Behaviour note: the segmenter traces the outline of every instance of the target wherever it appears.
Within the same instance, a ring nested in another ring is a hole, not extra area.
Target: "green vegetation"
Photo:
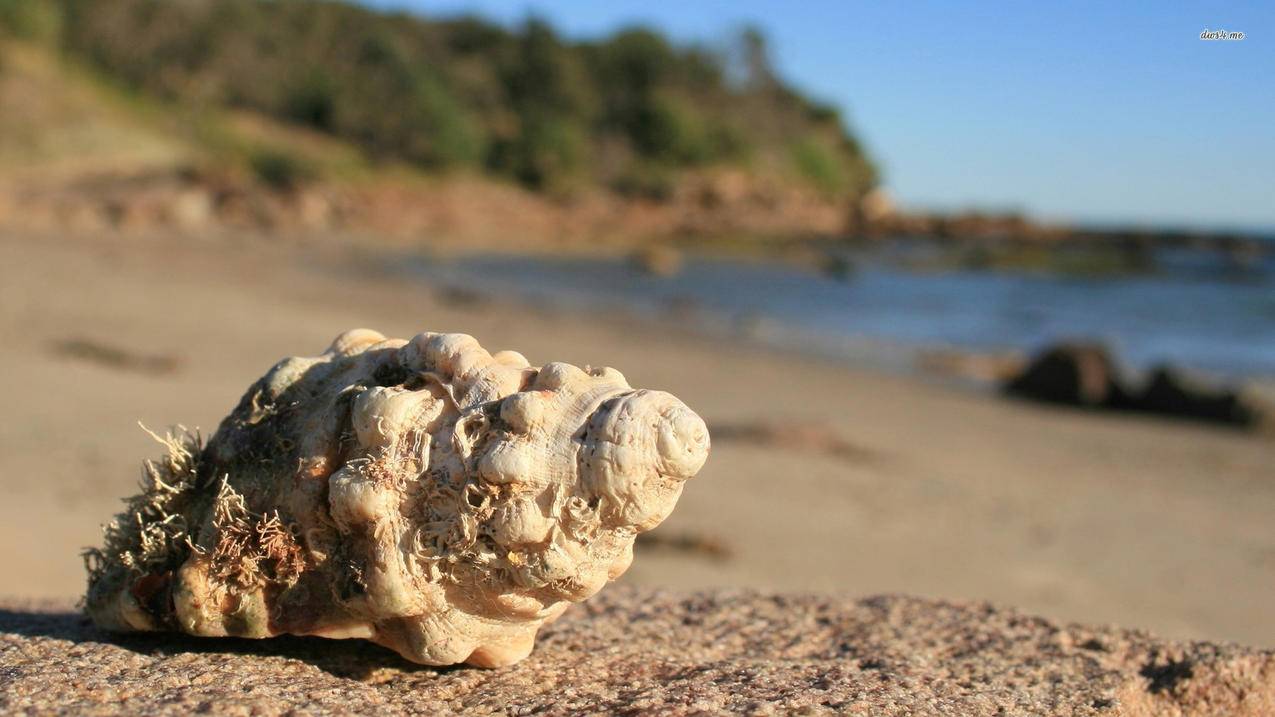
[[[311,178],[314,173],[313,169],[302,160],[291,154],[272,149],[263,149],[249,153],[249,166],[256,177],[270,186],[282,190],[290,190],[295,188],[305,180]]]
[[[845,192],[849,187],[851,180],[846,169],[839,160],[835,150],[816,140],[803,138],[792,145],[792,160],[801,175],[826,194],[836,194]]]
[[[805,97],[778,79],[767,57],[764,38],[756,31],[743,32],[734,51],[715,53],[698,46],[677,47],[656,31],[635,27],[596,41],[568,41],[534,18],[513,31],[475,18],[437,20],[375,12],[356,5],[299,0],[0,0],[0,32],[56,44],[67,57],[95,68],[113,82],[191,111],[241,109],[337,138],[359,148],[374,163],[403,163],[431,171],[468,170],[508,177],[532,189],[554,193],[597,184],[634,196],[669,197],[682,173],[696,168],[728,166],[810,186],[832,198],[852,198],[866,192],[876,181],[874,169],[834,109]],[[251,169],[268,182],[290,185],[313,171],[287,155],[261,151],[250,158]]]
[[[58,33],[61,14],[59,8],[52,3],[38,2],[31,2],[27,0],[0,0],[0,39],[7,35],[18,39],[48,41],[56,37]]]

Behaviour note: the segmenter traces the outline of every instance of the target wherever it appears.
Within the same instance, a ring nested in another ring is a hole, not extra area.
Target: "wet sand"
[[[1221,429],[1129,416],[1108,416],[1022,404],[908,377],[884,374],[628,319],[517,305],[378,276],[333,243],[300,247],[282,241],[41,237],[0,233],[0,391],[9,416],[0,426],[0,569],[7,576],[0,593],[21,597],[73,598],[83,587],[79,549],[97,541],[99,528],[137,483],[139,462],[158,450],[136,422],[158,430],[178,422],[210,433],[247,386],[283,355],[318,353],[340,331],[361,325],[403,337],[424,329],[469,332],[491,349],[516,348],[535,363],[557,360],[619,367],[635,385],[676,393],[720,431],[708,465],[688,487],[677,511],[655,534],[668,537],[642,547],[625,583],[683,589],[736,586],[860,595],[895,592],[951,599],[986,599],[1055,618],[1150,628],[1167,637],[1228,640],[1275,647],[1275,441]]]

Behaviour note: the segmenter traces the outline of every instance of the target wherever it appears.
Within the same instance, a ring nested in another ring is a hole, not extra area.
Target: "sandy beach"
[[[864,595],[893,592],[948,599],[985,599],[1053,618],[1151,629],[1167,637],[1235,641],[1258,647],[1275,647],[1275,441],[1224,429],[1034,406],[918,378],[881,373],[783,351],[697,336],[675,326],[514,303],[497,297],[464,297],[370,270],[337,240],[299,245],[280,240],[76,238],[0,233],[0,387],[10,419],[0,424],[0,567],[6,576],[0,595],[71,600],[84,588],[79,550],[98,541],[99,527],[136,486],[140,462],[159,448],[137,423],[158,431],[178,423],[210,433],[247,386],[282,356],[319,353],[342,330],[363,326],[401,337],[424,330],[469,332],[490,348],[517,348],[535,364],[554,360],[619,367],[634,385],[670,390],[705,417],[716,436],[710,461],[621,581],[637,586],[691,589],[729,586]]]

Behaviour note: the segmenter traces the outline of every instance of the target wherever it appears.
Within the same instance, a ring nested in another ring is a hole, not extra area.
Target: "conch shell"
[[[87,613],[102,628],[126,631],[178,630],[197,635],[255,637],[287,634],[366,638],[426,665],[506,666],[530,654],[539,628],[628,569],[636,534],[652,529],[671,513],[686,481],[702,467],[709,450],[709,435],[702,419],[669,393],[632,389],[618,371],[552,363],[537,369],[515,351],[490,354],[468,335],[423,333],[406,342],[361,329],[344,333],[318,358],[285,358],[254,384],[204,447],[196,435],[167,436],[168,456],[146,464],[143,490],[105,530],[105,546],[85,553],[89,574]]]

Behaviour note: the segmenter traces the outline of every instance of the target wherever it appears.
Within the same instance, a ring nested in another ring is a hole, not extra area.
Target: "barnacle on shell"
[[[538,628],[628,569],[635,536],[664,520],[709,453],[709,436],[702,419],[669,393],[632,389],[618,371],[552,363],[535,369],[517,352],[489,353],[468,335],[423,333],[406,342],[363,329],[345,332],[318,358],[285,358],[254,384],[204,447],[196,436],[169,436],[167,458],[148,464],[141,492],[106,530],[105,546],[85,553],[89,576],[86,610],[99,626],[116,631],[177,630],[199,635],[263,637],[285,633],[371,639],[418,663],[505,666],[530,654]]]

